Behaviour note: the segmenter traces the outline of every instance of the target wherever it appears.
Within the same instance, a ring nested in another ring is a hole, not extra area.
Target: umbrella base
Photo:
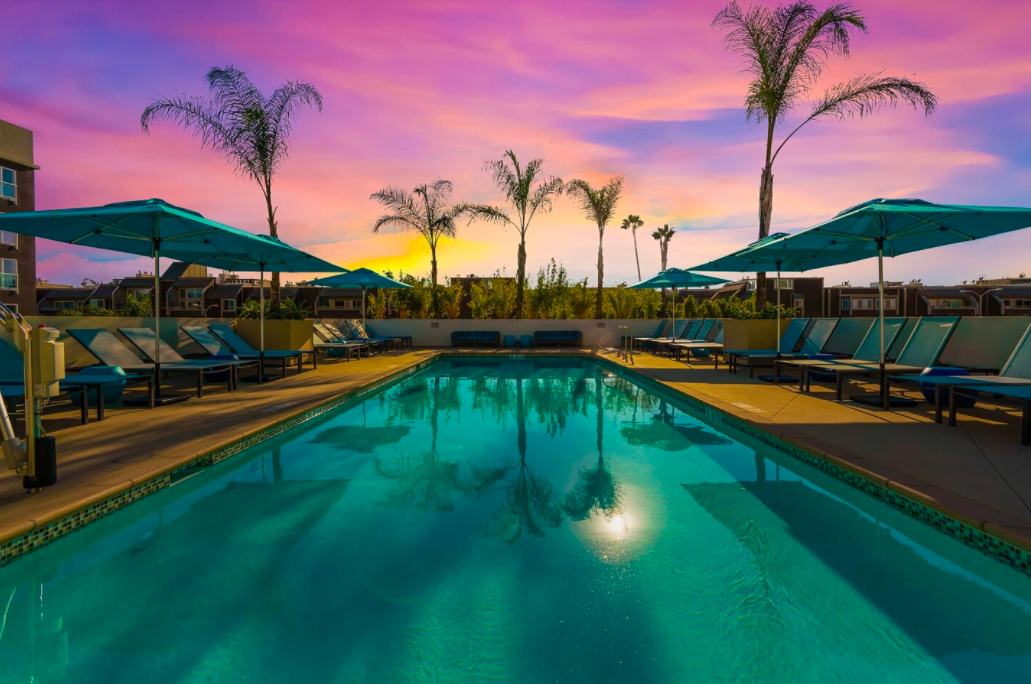
[[[162,406],[179,403],[186,401],[190,398],[190,395],[180,394],[178,395],[163,395],[154,397],[154,406]],[[123,406],[138,407],[149,407],[149,400],[146,398],[134,398],[121,401]]]
[[[851,401],[876,408],[883,408],[884,404],[883,398],[879,395],[866,395],[852,398]],[[889,408],[907,408],[917,406],[919,402],[914,400],[895,396],[889,397]]]

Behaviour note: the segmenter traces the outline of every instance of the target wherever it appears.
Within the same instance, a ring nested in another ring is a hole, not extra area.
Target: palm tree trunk
[[[638,281],[642,280],[639,258],[638,252],[638,248],[636,240],[636,226],[632,230],[635,253],[635,258],[637,270],[638,277]]]
[[[275,210],[272,204],[271,195],[271,185],[269,184],[265,192],[265,196],[267,207],[267,218],[269,226],[269,233],[271,237],[278,238],[278,228],[275,216]],[[280,274],[277,272],[271,272],[270,298],[272,307],[277,307],[281,304],[280,285]],[[259,287],[263,287],[263,283],[259,283]]]
[[[598,268],[598,278],[596,295],[595,319],[603,319],[603,282],[604,272],[603,249],[603,243],[604,227],[599,226],[599,244],[597,268]]]
[[[431,297],[433,314],[434,318],[440,318],[439,308],[438,287],[437,289],[438,275],[436,253],[436,244],[430,243],[431,253],[431,284],[432,282]]]
[[[664,240],[660,239],[660,255],[661,271],[665,271],[667,268],[668,242]],[[668,312],[667,292],[666,288],[662,288],[662,305],[664,314]]]
[[[523,318],[524,307],[523,303],[524,301],[525,283],[526,251],[525,234],[521,234],[521,237],[517,255],[517,292],[514,316],[516,318]]]
[[[773,192],[772,154],[773,138],[776,123],[770,119],[767,126],[767,137],[765,163],[761,176],[759,198],[759,240],[769,236],[772,220]],[[764,306],[767,300],[766,291],[766,273],[757,273],[756,284],[756,304],[758,308]]]

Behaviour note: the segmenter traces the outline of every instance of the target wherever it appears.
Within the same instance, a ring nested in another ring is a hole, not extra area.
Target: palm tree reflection
[[[561,508],[571,520],[582,521],[591,517],[596,511],[602,513],[607,519],[622,514],[621,494],[620,487],[605,464],[603,451],[604,423],[604,404],[602,398],[602,383],[600,377],[595,377],[595,396],[597,411],[597,440],[598,460],[594,466],[581,469],[578,481],[566,496]]]
[[[443,511],[453,511],[456,498],[471,498],[483,493],[505,477],[510,468],[481,467],[468,463],[464,469],[458,462],[441,459],[437,447],[440,413],[459,409],[460,399],[457,387],[458,383],[452,379],[442,384],[440,376],[433,378],[429,402],[429,413],[431,432],[431,444],[428,452],[416,457],[403,456],[386,465],[380,457],[375,459],[375,468],[379,475],[394,482],[396,487],[383,498],[384,505],[400,507],[409,505],[426,510]],[[418,404],[424,407],[426,403],[420,398]],[[409,394],[422,394],[418,391]]]
[[[522,378],[516,378],[515,383],[517,429],[517,443],[520,459],[515,478],[506,489],[506,497],[503,506],[492,515],[487,527],[488,534],[501,538],[507,543],[515,543],[525,531],[533,537],[544,537],[546,529],[558,527],[561,523],[563,515],[551,485],[547,480],[531,472],[526,461],[527,435],[526,428],[526,412]]]

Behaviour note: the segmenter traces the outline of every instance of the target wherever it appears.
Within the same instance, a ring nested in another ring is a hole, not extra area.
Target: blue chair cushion
[[[94,366],[85,368],[76,373],[77,375],[107,377],[124,376],[128,374],[119,366]],[[103,394],[105,406],[113,406],[118,404],[123,396],[126,382],[113,382],[103,387]],[[82,392],[75,392],[70,397],[72,404],[77,407],[81,406]],[[94,398],[95,393],[92,389],[85,393],[88,397],[89,406],[94,407],[96,403]]]
[[[529,335],[521,335],[519,339],[519,346],[524,347],[533,347],[533,336]]]
[[[966,370],[961,368],[951,367],[928,367],[921,373],[921,377],[928,376],[968,376],[971,374]],[[956,395],[955,401],[957,408],[973,408],[977,402],[976,396]],[[934,386],[929,383],[920,383],[921,390],[926,402],[934,404]]]
[[[516,347],[516,339],[514,335],[508,334],[510,335],[505,335],[503,343],[504,347]]]

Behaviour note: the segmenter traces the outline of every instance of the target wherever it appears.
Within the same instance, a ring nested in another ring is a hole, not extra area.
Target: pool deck
[[[1031,448],[1020,446],[1016,412],[991,407],[963,413],[957,429],[935,424],[927,405],[887,413],[833,400],[832,390],[815,388],[811,395],[712,368],[711,362],[694,367],[648,354],[637,354],[631,367],[613,354],[601,352],[602,356],[757,427],[889,489],[920,502],[1027,551],[1031,549]],[[451,350],[417,348],[350,362],[320,360],[319,368],[260,385],[243,382],[235,392],[214,388],[202,398],[153,410],[111,409],[103,422],[80,426],[76,424],[77,409],[66,409],[64,422],[57,407],[46,424],[59,443],[59,484],[38,493],[25,493],[15,472],[0,472],[0,545],[39,530],[193,462],[214,449],[275,426],[338,397],[353,392]],[[524,350],[525,355],[565,353],[576,350]],[[475,354],[508,354],[508,350],[474,349]]]

